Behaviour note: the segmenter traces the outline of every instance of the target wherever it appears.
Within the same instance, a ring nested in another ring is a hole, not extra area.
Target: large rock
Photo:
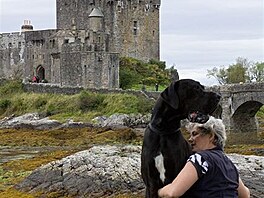
[[[21,183],[15,187],[18,189],[32,193],[41,191],[46,193],[55,192],[59,192],[64,195],[69,195],[75,197],[91,197],[95,198],[100,197],[107,197],[116,193],[125,192],[139,192],[143,190],[144,186],[140,176],[140,157],[141,147],[137,146],[95,146],[88,150],[82,151],[57,161],[52,162],[37,169]],[[235,154],[228,155],[238,168],[242,178],[253,194],[252,197],[264,197],[263,180],[264,182],[264,157],[254,156],[246,156]]]
[[[137,127],[141,127],[145,128],[150,121],[151,115],[151,114],[144,115],[140,114],[133,114],[129,115],[125,114],[114,114],[108,117],[104,116],[100,116],[93,119],[93,120],[95,124],[96,125],[100,127],[104,127],[111,126],[109,127],[118,126]]]
[[[52,162],[39,168],[36,170],[22,182],[16,186],[16,188],[25,191],[32,193],[42,191],[46,193],[54,192],[59,192],[65,196],[68,195],[78,197],[102,197],[121,192],[138,192],[143,190],[144,186],[140,176],[140,155],[141,147],[135,146],[95,146],[88,150],[82,151],[57,161]]]
[[[57,127],[61,125],[61,123],[55,120],[51,120],[47,117],[42,117],[37,113],[28,113],[21,116],[16,117],[12,116],[4,118],[5,119],[0,120],[0,128],[22,128],[41,129],[49,129]]]

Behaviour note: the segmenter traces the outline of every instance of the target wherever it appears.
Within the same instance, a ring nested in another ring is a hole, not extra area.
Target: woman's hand
[[[249,189],[245,186],[240,177],[239,179],[239,186],[237,190],[238,190],[238,197],[241,198],[250,198],[250,193]]]
[[[158,193],[159,197],[166,198],[176,198],[182,196],[198,179],[198,175],[196,170],[194,166],[191,162],[187,162],[185,166],[172,183],[165,186],[158,191]]]

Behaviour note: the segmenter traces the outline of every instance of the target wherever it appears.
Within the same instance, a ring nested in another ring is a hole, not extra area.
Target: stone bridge
[[[264,103],[264,83],[246,83],[242,84],[234,84],[219,86],[208,87],[207,89],[220,93],[223,96],[220,102],[220,106],[217,110],[215,116],[222,118],[225,124],[228,131],[239,132],[247,132],[258,131],[259,127],[258,122],[255,115]]]
[[[258,131],[259,127],[255,116],[258,111],[264,103],[264,82],[262,83],[255,83],[233,84],[228,85],[207,87],[206,89],[220,93],[222,96],[219,107],[216,112],[215,116],[223,119],[225,125],[228,131],[247,132]],[[61,87],[60,85],[56,85],[39,83],[25,83],[23,86],[25,91],[43,93],[55,93],[74,94],[79,92],[85,88],[78,87]],[[161,92],[147,92],[128,90],[117,90],[95,89],[86,89],[90,91],[95,91],[101,93],[126,93],[139,95],[143,95],[147,97],[157,99],[160,93]]]

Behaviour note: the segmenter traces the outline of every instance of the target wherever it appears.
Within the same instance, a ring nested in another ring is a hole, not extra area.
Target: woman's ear
[[[210,142],[215,143],[215,141],[216,135],[212,132],[211,134],[210,132],[209,138]]]

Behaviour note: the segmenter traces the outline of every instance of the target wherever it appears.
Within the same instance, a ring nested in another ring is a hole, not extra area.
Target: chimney
[[[31,25],[31,21],[29,20],[24,20],[24,23],[21,27],[21,32],[32,31],[33,31],[33,25]]]

